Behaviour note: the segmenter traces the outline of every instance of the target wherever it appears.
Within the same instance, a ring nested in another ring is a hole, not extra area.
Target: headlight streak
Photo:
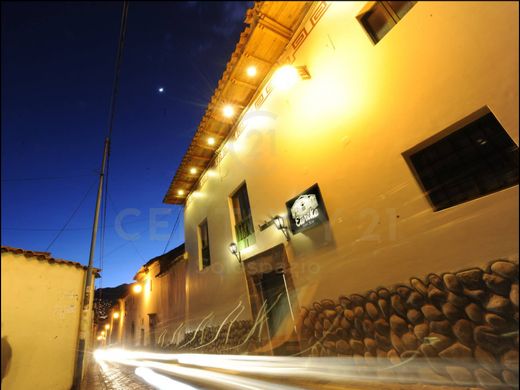
[[[157,362],[132,360],[124,357],[126,351],[109,351],[99,356],[99,359],[107,359],[112,362],[134,367],[143,368],[153,368],[165,372],[190,380],[212,384],[224,385],[226,389],[239,389],[256,390],[261,389],[272,390],[297,390],[302,388],[268,382],[257,379],[243,377],[231,374],[227,374],[205,370]]]
[[[395,365],[376,359],[364,360],[364,364],[357,363],[354,357],[290,357],[239,355],[183,354],[168,354],[116,349],[95,351],[95,359],[106,367],[105,362],[114,362],[134,366],[153,368],[199,382],[211,382],[242,389],[264,388],[273,389],[287,389],[292,387],[278,387],[273,383],[250,378],[245,375],[263,376],[281,381],[294,380],[327,381],[339,383],[351,382],[396,383],[420,383],[436,385],[447,385],[449,381],[439,376],[435,377],[428,374],[433,371],[444,370],[447,364],[445,360],[438,358],[419,359],[411,358]],[[478,363],[461,359],[458,365],[472,371],[480,367]],[[473,381],[459,384],[472,387],[486,384]],[[213,370],[225,370],[232,371],[233,375],[212,371]],[[502,368],[498,363],[496,369]],[[159,361],[169,361],[164,363]]]
[[[135,374],[151,385],[155,387],[160,390],[168,390],[172,389],[185,390],[193,390],[197,389],[197,388],[175,380],[163,375],[159,374],[148,368],[142,367],[137,367],[135,370]]]

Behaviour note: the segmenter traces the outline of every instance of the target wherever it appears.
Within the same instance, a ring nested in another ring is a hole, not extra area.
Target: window
[[[377,1],[367,10],[361,13],[358,17],[358,19],[372,39],[376,43],[380,41],[416,3],[416,1]]]
[[[199,230],[200,254],[201,264],[202,268],[204,268],[209,266],[211,262],[210,259],[209,236],[207,218],[199,226]]]
[[[241,250],[255,243],[254,227],[252,219],[246,184],[245,183],[232,195],[231,200],[235,222],[235,231],[238,249]]]
[[[476,120],[432,144],[412,154],[408,158],[435,210],[440,210],[519,184],[519,171],[518,164],[519,156],[518,147],[510,137],[492,113],[487,113]]]

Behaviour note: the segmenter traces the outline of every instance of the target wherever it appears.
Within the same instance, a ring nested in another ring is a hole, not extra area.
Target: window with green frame
[[[210,248],[209,243],[209,238],[208,223],[206,218],[199,226],[200,258],[201,268],[209,267],[211,263]]]
[[[250,206],[246,184],[245,183],[232,195],[231,200],[235,222],[235,231],[238,249],[239,251],[252,245],[256,242],[254,231],[254,227],[252,219]]]

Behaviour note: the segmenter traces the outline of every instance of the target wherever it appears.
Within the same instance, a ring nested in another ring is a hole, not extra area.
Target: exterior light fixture
[[[120,316],[119,312],[114,312],[113,314],[113,318],[116,319],[118,319]]]
[[[140,293],[142,290],[142,286],[139,284],[135,284],[133,287],[133,292],[136,293]]]
[[[110,326],[109,324],[106,324],[104,328],[107,330],[111,327]]]
[[[215,143],[215,138],[211,137],[210,136],[207,140],[207,143],[210,145],[214,145]]]
[[[180,196],[184,195],[185,191],[184,193],[184,190],[181,189],[177,191],[177,194]]]
[[[246,71],[246,72],[249,77],[253,77],[257,74],[257,70],[255,66],[249,66]]]
[[[196,174],[197,172],[197,168],[193,167],[191,168],[190,169],[190,173],[192,174]]]
[[[97,339],[98,341],[102,340],[102,336],[98,336]]]
[[[105,336],[106,332],[105,334],[105,331],[102,331],[101,334],[101,336]]]
[[[290,236],[289,236],[287,227],[285,224],[284,218],[280,216],[275,216],[273,219],[273,221],[277,229],[282,231],[288,242],[290,240]]]
[[[284,65],[275,72],[273,76],[273,85],[278,89],[283,90],[287,90],[294,86],[299,80],[303,80],[310,79],[310,75],[306,67],[307,66],[300,66]]]
[[[236,243],[232,242],[229,246],[229,249],[232,254],[236,256],[236,257],[240,264],[241,262],[241,258],[240,251],[239,251]]]
[[[229,105],[225,105],[223,109],[223,115],[227,118],[231,118],[234,114],[234,110],[232,106],[228,104]]]

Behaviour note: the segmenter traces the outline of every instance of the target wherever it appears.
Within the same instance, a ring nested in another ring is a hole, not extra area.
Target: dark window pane
[[[440,210],[518,184],[519,179],[518,158],[518,147],[509,136],[492,113],[488,113],[477,120],[410,156],[410,160],[415,169],[424,188],[436,210]]]
[[[384,37],[390,30],[395,24],[394,20],[386,10],[380,3],[376,3],[370,10],[361,17],[361,21],[363,25],[367,31],[371,36],[376,43]]]
[[[211,261],[210,259],[209,238],[209,234],[207,220],[206,220],[199,225],[199,229],[201,244],[201,250],[202,264],[203,268],[209,266]]]
[[[401,18],[414,6],[416,2],[414,1],[387,1],[387,2],[399,18]]]
[[[251,212],[247,189],[245,184],[238,189],[232,197],[232,201],[235,220],[235,230],[238,249],[241,250],[251,245],[255,242],[254,227],[251,215]]]

